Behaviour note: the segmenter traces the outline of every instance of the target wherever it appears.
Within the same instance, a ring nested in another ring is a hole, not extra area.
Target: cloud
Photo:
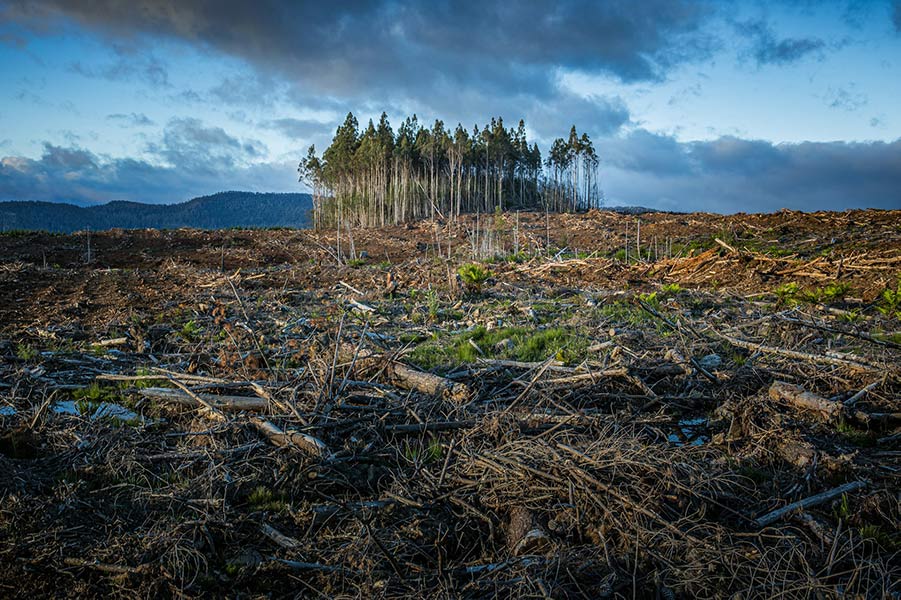
[[[280,132],[284,136],[294,140],[307,140],[314,136],[322,135],[334,128],[334,124],[312,120],[289,118],[283,118],[262,122],[260,126]]]
[[[221,127],[209,127],[197,118],[177,118],[169,121],[164,129],[161,141],[148,143],[147,149],[149,153],[160,158],[166,163],[185,171],[205,174],[223,172],[255,162],[267,155],[269,149],[261,142],[254,139],[241,140],[229,134]]]
[[[817,55],[822,58],[822,53],[826,47],[826,42],[816,37],[790,38],[778,39],[770,28],[763,20],[734,23],[737,32],[752,41],[750,53],[758,66],[767,65],[788,65],[799,61],[809,55]]]
[[[251,163],[229,167],[213,162],[204,169],[186,169],[179,165],[161,165],[138,159],[101,157],[83,149],[71,147],[65,148],[46,143],[41,157],[37,159],[15,156],[0,158],[0,201],[30,200],[92,204],[118,200],[155,203],[168,203],[179,202],[198,196],[217,192],[225,188],[253,191],[298,191],[294,162]]]
[[[146,159],[108,157],[96,154],[73,143],[66,147],[44,142],[42,155],[36,159],[20,156],[6,156],[0,160],[0,201],[13,200],[67,201],[84,204],[121,200],[129,200],[156,203],[171,203],[226,189],[243,189],[253,191],[297,191],[296,162],[282,159],[267,160],[268,150],[259,140],[237,138],[220,127],[212,127],[195,118],[170,119],[158,140],[146,144]],[[142,121],[145,115],[110,115],[113,120]]]
[[[215,101],[220,103],[237,106],[271,107],[280,95],[281,88],[272,77],[258,74],[250,75],[231,76],[223,79],[220,83],[209,90],[208,96]]]
[[[706,211],[730,213],[744,211],[773,211],[784,207],[805,210],[842,210],[855,207],[897,208],[901,199],[901,141],[856,143],[840,142],[777,144],[760,140],[749,140],[726,136],[716,140],[681,143],[669,136],[638,130],[624,136],[605,140],[601,145],[601,176],[610,204],[633,204],[679,211]]]
[[[627,134],[596,140],[601,162],[601,181],[610,205],[640,205],[668,210],[725,212],[772,211],[785,207],[806,210],[841,210],[855,207],[898,208],[901,185],[901,138],[892,142],[847,143],[841,142],[782,144],[726,136],[715,140],[682,143],[671,137],[636,128]],[[289,159],[273,161],[220,161],[214,154],[206,165],[159,164],[143,160],[103,157],[80,148],[46,144],[39,160],[10,155],[0,160],[0,200],[39,200],[93,203],[120,199],[149,202],[175,202],[227,188],[267,191],[296,191],[295,161]],[[207,139],[214,147],[236,149],[246,143],[190,122],[174,124],[173,131],[191,131],[173,146],[182,149],[185,139]]]
[[[841,88],[834,89],[830,88],[827,93],[825,98],[827,103],[830,108],[839,109],[851,112],[855,111],[864,106],[868,103],[868,97],[864,94],[855,92],[852,84],[851,89]]]
[[[539,94],[553,92],[553,70],[557,65],[606,73],[623,81],[659,80],[674,66],[708,55],[712,41],[701,26],[714,12],[708,3],[691,0],[649,0],[639,3],[623,0],[596,2],[589,0],[537,0],[521,4],[498,0],[399,3],[386,0],[355,0],[337,3],[263,1],[252,3],[180,2],[176,0],[11,0],[8,10],[11,19],[34,28],[57,17],[100,31],[116,40],[165,37],[233,56],[255,65],[260,73],[274,72],[323,94],[351,95],[376,89],[396,91],[400,97],[423,97],[433,85],[444,83],[512,94]]]
[[[110,64],[99,66],[86,65],[77,60],[70,64],[70,70],[85,77],[96,79],[104,79],[110,81],[142,81],[153,87],[163,88],[170,87],[168,71],[165,65],[157,59],[151,56],[131,56],[120,58]]]
[[[133,112],[128,114],[116,113],[118,114],[111,114],[106,117],[107,120],[117,123],[122,127],[137,127],[152,126],[156,123],[153,121],[143,113],[135,113]]]
[[[568,135],[570,127],[575,125],[579,131],[588,131],[593,138],[613,134],[630,122],[630,113],[624,102],[619,98],[604,97],[591,95],[585,97],[563,93],[552,100],[535,102],[526,112],[526,123],[532,127],[539,140],[547,142],[557,137],[564,137]]]

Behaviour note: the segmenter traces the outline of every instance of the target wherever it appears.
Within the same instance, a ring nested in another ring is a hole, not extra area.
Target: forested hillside
[[[395,134],[384,112],[376,126],[371,120],[361,133],[356,118],[350,112],[321,158],[313,145],[298,167],[301,179],[313,189],[314,221],[318,228],[337,224],[379,226],[423,218],[445,217],[452,218],[467,212],[491,212],[516,208],[538,209],[562,212],[599,207],[602,201],[597,172],[598,158],[588,134],[579,134],[573,125],[568,137],[556,139],[544,163],[538,145],[527,141],[525,123],[521,120],[516,129],[506,129],[502,118],[495,118],[481,129],[477,126],[470,132],[459,123],[453,132],[437,119],[430,129],[420,125],[415,115],[404,120]]]
[[[297,193],[261,193],[228,191],[197,198],[183,203],[168,205],[157,205],[129,202],[116,202],[84,208],[68,204],[40,202],[0,202],[0,230],[45,230],[53,232],[69,232],[87,229],[98,230],[116,228],[148,228],[169,229],[183,227],[214,229],[233,227],[268,227],[275,226],[308,227],[312,201],[309,194]]]

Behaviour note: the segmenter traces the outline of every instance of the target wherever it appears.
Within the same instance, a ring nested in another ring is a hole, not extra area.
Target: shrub
[[[490,271],[478,263],[469,263],[459,267],[457,273],[468,291],[477,294],[481,294],[482,287],[491,275]]]
[[[800,289],[800,285],[794,282],[790,282],[781,285],[774,289],[774,293],[777,295],[779,305],[789,306],[793,306],[797,304],[796,296]]]
[[[895,291],[890,288],[884,290],[880,297],[880,304],[877,308],[884,315],[891,317],[901,318],[901,278],[900,276]]]

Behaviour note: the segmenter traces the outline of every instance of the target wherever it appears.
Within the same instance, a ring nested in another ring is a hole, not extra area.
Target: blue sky
[[[861,207],[901,208],[901,2],[890,0],[723,2],[676,0],[508,3],[503,1],[406,3],[360,0],[328,5],[264,0],[250,5],[240,2],[0,0],[0,200],[45,200],[90,203],[120,200],[176,202],[220,190],[303,191],[294,174],[297,162],[311,142],[323,149],[343,115],[352,110],[362,122],[385,111],[396,125],[407,113],[469,127],[498,115],[513,123],[524,117],[531,137],[544,148],[573,124],[592,135],[601,158],[602,184],[610,205],[633,204],[673,210],[770,211],[784,207],[809,210]]]

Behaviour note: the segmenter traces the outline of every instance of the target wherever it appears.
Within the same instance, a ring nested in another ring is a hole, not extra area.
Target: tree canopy
[[[460,124],[452,131],[439,119],[429,127],[421,125],[415,115],[404,120],[395,133],[384,112],[376,125],[371,119],[362,131],[355,116],[350,112],[337,130],[330,145],[320,157],[312,145],[297,169],[301,179],[313,189],[315,226],[322,227],[346,224],[352,226],[378,226],[425,218],[457,218],[461,213],[516,209],[545,209],[555,211],[572,211],[599,206],[602,200],[598,187],[598,158],[589,136],[572,128],[568,137],[555,140],[544,164],[538,145],[527,140],[525,124],[521,119],[516,128],[506,128],[502,118],[494,118],[481,129],[476,124],[470,132]]]

